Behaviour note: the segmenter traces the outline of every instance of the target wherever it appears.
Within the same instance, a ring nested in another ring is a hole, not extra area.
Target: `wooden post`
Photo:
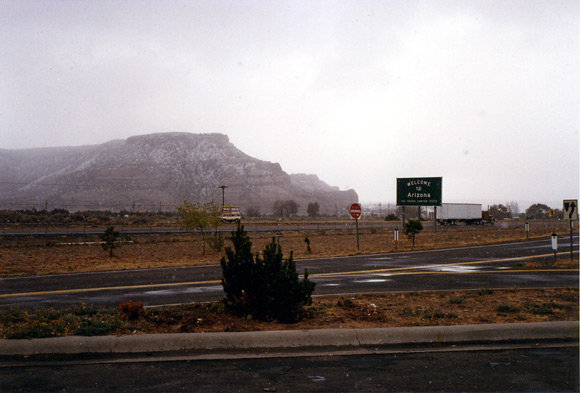
[[[355,219],[356,225],[356,229],[357,245],[357,251],[360,251],[359,238],[359,234],[358,219]]]
[[[570,253],[571,261],[573,261],[573,221],[571,218],[570,223]]]

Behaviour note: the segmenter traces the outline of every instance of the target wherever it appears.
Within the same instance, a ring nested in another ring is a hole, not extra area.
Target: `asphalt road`
[[[578,269],[549,269],[549,262],[554,259],[550,239],[523,242],[476,247],[334,258],[297,260],[297,269],[302,272],[307,269],[312,280],[316,282],[315,295],[379,292],[490,288],[579,287]],[[224,296],[220,283],[221,268],[217,265],[210,266],[188,267],[42,276],[10,277],[0,278],[0,307],[12,306],[31,307],[46,306],[57,307],[73,305],[83,302],[101,305],[116,305],[121,301],[132,299],[141,301],[146,305],[156,305],[219,300]],[[559,258],[569,258],[569,238],[559,237]],[[531,269],[523,266],[523,261],[534,260],[545,264],[545,269]],[[573,247],[577,254],[578,238],[576,234]]]
[[[7,392],[111,392],[115,391],[132,392],[265,392],[389,392],[412,391],[479,392],[503,391],[516,392],[579,392],[579,349],[577,345],[569,346],[537,347],[533,346],[524,348],[445,348],[437,350],[420,350],[354,355],[248,358],[205,360],[189,359],[185,356],[172,358],[104,359],[85,357],[34,359],[23,359],[0,363],[0,391]]]

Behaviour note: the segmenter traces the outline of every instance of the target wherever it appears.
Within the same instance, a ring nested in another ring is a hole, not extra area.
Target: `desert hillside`
[[[249,156],[238,149],[222,134],[160,133],[132,137],[125,140],[115,140],[100,145],[12,150],[0,149],[0,209],[37,209],[98,210],[171,211],[185,200],[191,202],[222,201],[222,190],[218,187],[226,184],[226,204],[241,205],[242,211],[257,210],[263,214],[270,214],[275,201],[295,200],[299,205],[299,214],[306,214],[308,203],[319,202],[321,214],[341,213],[350,203],[359,201],[355,190],[342,191],[323,182],[315,175],[288,175],[279,164],[260,160]]]

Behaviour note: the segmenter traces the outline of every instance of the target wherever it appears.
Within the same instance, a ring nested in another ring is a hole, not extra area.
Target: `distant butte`
[[[66,208],[70,211],[97,210],[172,211],[185,200],[191,202],[222,201],[222,191],[218,186],[225,185],[226,204],[240,205],[243,213],[249,209],[257,209],[263,214],[271,214],[275,200],[295,200],[299,205],[299,215],[305,215],[309,203],[317,202],[320,206],[320,214],[331,215],[345,212],[349,204],[358,201],[358,194],[353,190],[342,191],[323,182],[315,175],[298,174],[290,175],[283,171],[280,165],[250,157],[235,147],[226,135],[214,133],[209,134],[178,133],[172,132],[137,136],[90,146],[24,149],[14,150],[0,149],[0,208],[13,210],[22,209]]]

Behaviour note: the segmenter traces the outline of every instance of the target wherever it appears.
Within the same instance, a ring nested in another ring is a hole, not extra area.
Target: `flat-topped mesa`
[[[169,132],[135,136],[122,140],[117,140],[98,145],[70,147],[0,150],[0,163],[3,169],[0,175],[0,208],[13,209],[42,208],[65,208],[71,211],[82,210],[105,210],[172,211],[185,200],[191,202],[222,201],[221,185],[226,185],[226,203],[240,206],[244,212],[251,208],[265,214],[270,214],[275,201],[293,200],[299,204],[299,214],[305,214],[309,203],[318,202],[321,214],[343,214],[350,203],[358,201],[358,196],[354,190],[342,191],[323,182],[315,175],[290,175],[283,171],[280,164],[261,160],[248,156],[230,143],[228,136],[220,133],[196,134],[184,132]]]

